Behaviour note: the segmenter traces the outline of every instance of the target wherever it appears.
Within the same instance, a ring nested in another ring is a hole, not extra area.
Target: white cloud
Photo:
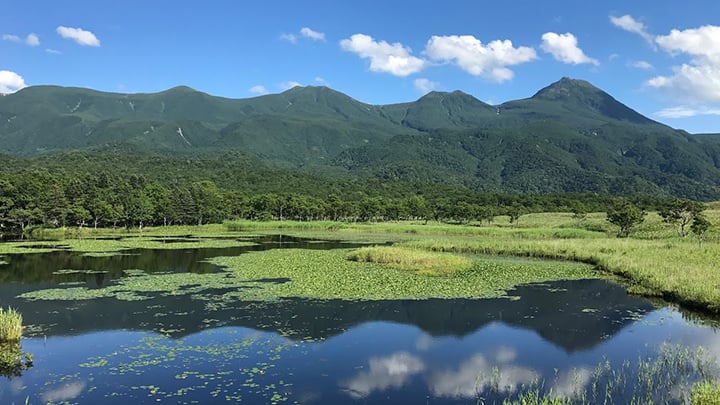
[[[633,61],[629,63],[629,66],[635,68],[643,70],[650,70],[655,69],[653,65],[646,61],[641,60],[639,61]]]
[[[304,37],[312,39],[316,41],[325,41],[325,33],[315,31],[307,27],[303,27],[300,31],[300,34]]]
[[[17,43],[21,42],[21,38],[19,36],[11,34],[3,34],[2,36],[2,40],[7,41],[13,42],[17,42]]]
[[[542,35],[542,42],[541,47],[546,53],[550,53],[557,60],[567,64],[580,64],[589,63],[598,66],[600,61],[589,57],[578,47],[577,38],[571,33],[559,34],[552,32],[548,32]]]
[[[267,89],[264,86],[260,85],[256,85],[247,90],[251,93],[261,95],[267,94],[269,93]]]
[[[33,47],[40,45],[40,41],[38,35],[34,33],[31,33],[26,37],[25,42],[26,44]]]
[[[325,33],[315,31],[308,27],[304,27],[299,30],[299,36],[294,33],[285,33],[281,34],[280,38],[285,41],[289,42],[293,44],[297,44],[300,37],[307,38],[311,39],[315,41],[326,41]]]
[[[392,387],[395,388],[400,388],[414,375],[425,371],[425,363],[419,358],[404,352],[399,352],[387,357],[374,357],[369,360],[369,371],[361,373],[350,379],[340,384],[348,394],[356,399],[365,398],[375,391],[382,391]]]
[[[100,43],[99,39],[92,32],[79,28],[75,28],[62,26],[58,26],[56,30],[59,35],[64,38],[74,40],[78,44],[82,46],[88,46],[99,47]]]
[[[286,82],[281,83],[277,86],[283,91],[291,89],[295,87],[302,87],[302,84],[296,81],[288,81]]]
[[[478,392],[482,392],[487,388],[495,384],[502,393],[514,393],[519,387],[530,384],[539,378],[539,374],[532,369],[511,363],[516,357],[510,348],[503,353],[496,358],[497,362],[491,361],[481,354],[476,354],[460,365],[457,370],[449,370],[433,373],[429,380],[431,390],[437,396],[455,398],[475,398]]]
[[[23,78],[23,77],[14,72],[5,70],[0,70],[0,93],[6,94],[9,93],[13,93],[27,86]]]
[[[668,35],[662,36],[658,36],[655,40],[662,49],[669,52],[679,52],[699,56],[711,58],[720,58],[720,26],[707,25],[694,29],[681,30],[673,29]]]
[[[692,57],[691,61],[673,68],[675,74],[667,76],[657,76],[647,81],[647,85],[663,90],[677,98],[691,103],[712,102],[720,102],[720,26],[707,26],[680,31],[675,29],[665,36],[658,36],[655,40],[662,50],[674,55],[686,53]]]
[[[87,384],[84,382],[72,382],[64,385],[58,388],[44,392],[41,396],[43,402],[58,402],[70,400],[77,398],[80,394],[84,391]]]
[[[574,399],[581,398],[584,393],[593,375],[593,371],[585,367],[580,367],[582,368],[572,370],[572,371],[560,373],[557,379],[551,388],[552,396],[556,398],[567,399]]]
[[[293,44],[296,44],[297,42],[297,36],[293,34],[289,34],[285,33],[283,35],[282,33],[280,37],[283,41],[284,40]]]
[[[434,36],[428,41],[425,52],[432,60],[444,62],[451,62],[472,75],[487,77],[498,82],[507,81],[515,75],[507,66],[516,65],[528,62],[537,59],[535,50],[528,47],[514,47],[510,40],[494,40],[486,45],[472,35],[454,36]]]
[[[630,15],[625,15],[618,17],[610,16],[610,20],[612,24],[626,31],[638,34],[654,47],[654,39],[652,35],[648,33],[647,28],[643,23],[636,20]]]
[[[687,118],[702,115],[720,115],[720,108],[712,108],[705,106],[694,107],[684,106],[674,107],[666,108],[655,113],[655,115],[663,118],[674,119],[683,118]]]
[[[34,33],[30,33],[23,39],[17,35],[11,34],[2,34],[2,40],[11,42],[20,43],[24,43],[29,46],[34,47],[40,45],[39,36]]]
[[[46,53],[53,54],[60,54],[63,53],[58,50],[49,48],[46,48],[45,51]]]
[[[325,79],[321,77],[318,76],[314,78],[314,81],[320,85],[327,86],[329,85],[329,82]]]
[[[350,38],[341,40],[340,45],[343,50],[358,54],[361,58],[370,59],[370,71],[377,72],[389,73],[396,76],[407,76],[420,71],[424,68],[426,63],[421,59],[411,55],[411,49],[399,43],[395,43],[391,44],[385,41],[376,41],[370,36],[363,34],[354,34]]]
[[[419,78],[415,79],[413,83],[416,90],[423,94],[426,94],[439,88],[439,84],[430,80],[426,78]]]

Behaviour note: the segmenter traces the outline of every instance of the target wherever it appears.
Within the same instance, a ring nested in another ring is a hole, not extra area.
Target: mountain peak
[[[593,85],[588,81],[564,77],[557,81],[542,89],[530,98],[533,100],[540,100],[560,103],[572,110],[589,110],[608,118],[642,124],[654,122],[618,101],[607,93]]]
[[[464,92],[459,90],[456,90],[451,92],[433,91],[429,92],[418,99],[418,102],[426,101],[432,101],[436,100],[440,102],[448,102],[448,100],[453,100],[456,102],[467,103],[475,105],[481,104],[482,105],[489,106],[489,105],[479,100],[475,97],[470,94]]]
[[[326,86],[314,86],[310,85],[304,86],[298,85],[279,93],[289,95],[296,94],[341,94],[345,96],[350,97],[345,94]]]
[[[585,80],[575,79],[564,77],[559,80],[540,90],[536,94],[532,96],[533,99],[560,100],[576,98],[581,95],[605,95],[609,97],[606,93]]]
[[[165,93],[193,93],[198,91],[186,85],[180,85],[171,88],[165,91]]]

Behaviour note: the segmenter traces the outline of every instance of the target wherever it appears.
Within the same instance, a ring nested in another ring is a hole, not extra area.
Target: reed
[[[692,387],[691,396],[691,403],[694,405],[720,405],[720,383],[708,381],[704,381],[696,384]]]
[[[4,309],[0,307],[0,342],[16,342],[20,340],[22,335],[22,315],[14,309],[10,308]]]
[[[349,254],[348,259],[353,261],[375,263],[397,269],[411,271],[424,275],[451,275],[457,272],[469,269],[473,265],[473,261],[469,258],[452,254],[432,252],[398,247],[388,247],[376,246],[357,249]]]

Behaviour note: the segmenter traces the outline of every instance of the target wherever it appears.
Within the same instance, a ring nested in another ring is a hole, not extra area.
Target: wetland
[[[275,230],[228,232],[221,235],[152,235],[4,243],[0,257],[0,306],[16,308],[24,317],[23,351],[32,354],[33,366],[0,381],[0,403],[113,403],[142,402],[199,403],[227,402],[325,404],[348,403],[503,403],[507,401],[574,403],[689,403],[695,383],[717,381],[720,344],[715,318],[628,293],[628,282],[611,277],[607,271],[587,263],[498,255],[468,248],[468,234],[432,242],[446,248],[414,250],[430,241],[421,232],[321,232],[317,229],[284,233]]]

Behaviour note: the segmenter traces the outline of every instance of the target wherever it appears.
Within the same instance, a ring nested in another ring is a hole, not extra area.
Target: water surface
[[[562,281],[521,286],[510,292],[510,298],[475,300],[320,301],[304,299],[287,299],[274,302],[234,302],[215,307],[183,293],[141,301],[124,301],[108,298],[73,302],[57,301],[27,301],[16,297],[23,292],[57,286],[70,280],[99,288],[114,282],[127,269],[169,272],[211,272],[219,270],[205,261],[209,258],[271,248],[342,248],[350,245],[279,238],[258,241],[257,246],[238,248],[129,251],[123,256],[90,257],[68,251],[4,256],[8,264],[1,265],[0,305],[18,307],[31,329],[22,343],[24,350],[34,354],[34,366],[19,377],[0,381],[0,403],[129,403],[219,403],[223,402],[328,404],[347,403],[493,403],[529,390],[590,402],[612,381],[613,403],[625,403],[638,393],[638,368],[668,354],[679,363],[700,345],[710,362],[720,354],[720,339],[711,321],[627,295],[622,287],[602,280]],[[680,403],[686,385],[699,375],[697,368],[689,367],[672,387],[663,387],[663,398]],[[106,273],[64,275],[52,274],[61,269],[96,269]],[[614,381],[606,365],[625,373],[624,381]],[[709,373],[715,369],[703,363]]]

